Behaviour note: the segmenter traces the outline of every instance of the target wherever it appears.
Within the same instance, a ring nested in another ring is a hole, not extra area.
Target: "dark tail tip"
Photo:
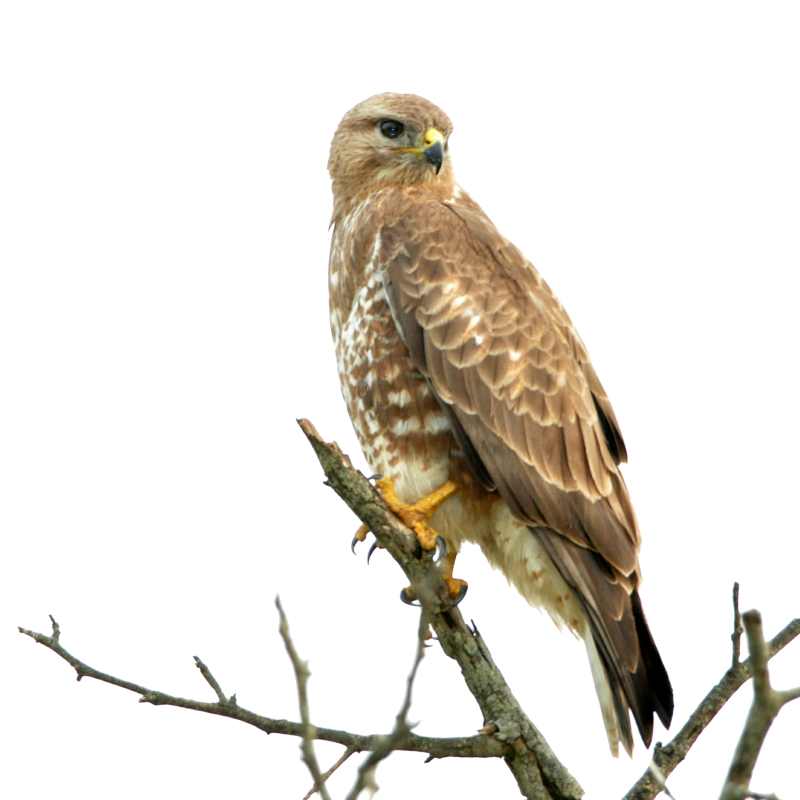
[[[666,670],[654,641],[645,617],[637,590],[631,594],[632,609],[651,702],[651,706],[665,727],[669,727],[672,719],[674,707],[673,690]],[[644,740],[649,747],[650,741]]]

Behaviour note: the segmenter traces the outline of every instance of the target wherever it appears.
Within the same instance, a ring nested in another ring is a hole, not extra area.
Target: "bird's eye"
[[[383,136],[387,138],[394,139],[401,135],[404,130],[404,126],[401,122],[394,120],[387,120],[389,119],[380,121],[379,126],[380,130]]]

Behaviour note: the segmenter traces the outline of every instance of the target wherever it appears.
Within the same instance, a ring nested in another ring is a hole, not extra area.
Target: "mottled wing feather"
[[[580,546],[595,550],[624,575],[632,575],[637,567],[638,529],[625,486],[616,466],[624,447],[612,410],[565,313],[544,282],[513,246],[503,240],[485,217],[469,209],[455,214],[450,207],[434,202],[410,206],[382,229],[380,258],[384,268],[387,293],[395,319],[418,367],[426,376],[438,397],[452,409],[500,490],[518,514],[532,524],[550,527]],[[491,448],[495,471],[483,451]]]
[[[530,264],[502,237],[478,208],[429,202],[392,210],[380,234],[380,255],[386,292],[395,321],[416,366],[423,373],[453,423],[454,434],[483,485],[496,488],[514,514],[528,522],[566,582],[574,589],[586,612],[611,690],[623,744],[630,751],[633,742],[626,708],[630,706],[645,743],[650,744],[654,709],[667,725],[672,713],[671,687],[637,600],[639,531],[618,464],[626,459],[626,450],[614,412],[568,316]]]

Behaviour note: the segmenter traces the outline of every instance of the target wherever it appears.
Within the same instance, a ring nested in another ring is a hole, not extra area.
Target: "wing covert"
[[[579,546],[595,550],[625,577],[637,571],[638,528],[617,463],[625,457],[624,444],[610,404],[565,311],[533,267],[495,228],[479,209],[432,202],[417,203],[389,219],[381,231],[379,255],[392,314],[418,368],[457,421],[498,490],[516,513],[533,525],[550,527]]]

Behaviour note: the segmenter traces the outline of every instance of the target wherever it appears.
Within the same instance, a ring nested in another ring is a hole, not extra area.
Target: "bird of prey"
[[[462,541],[473,541],[529,602],[540,607],[584,640],[611,750],[617,756],[619,741],[630,754],[633,744],[629,710],[646,745],[651,743],[654,713],[668,726],[673,712],[672,688],[644,616],[638,591],[640,534],[619,465],[626,460],[626,449],[614,411],[571,320],[536,270],[455,181],[448,145],[453,126],[444,111],[416,95],[386,93],[365,100],[346,113],[332,139],[329,162],[334,200],[329,276],[331,324],[343,394],[365,456],[386,502],[416,533],[422,548],[433,549],[440,535],[448,547],[441,565],[454,602],[462,597],[467,583],[453,577],[453,564]]]

